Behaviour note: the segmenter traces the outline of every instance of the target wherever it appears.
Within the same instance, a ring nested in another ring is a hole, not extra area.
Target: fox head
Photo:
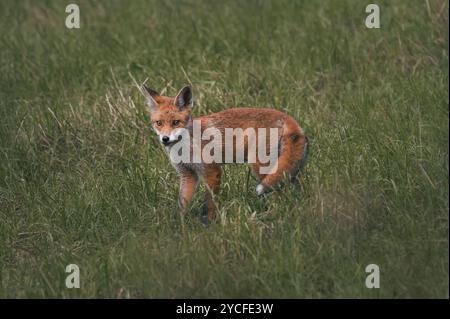
[[[158,136],[161,143],[166,146],[172,145],[181,140],[182,136],[181,131],[186,128],[187,128],[191,121],[191,113],[193,105],[192,98],[192,87],[188,85],[181,89],[177,95],[173,98],[159,95],[157,92],[145,86],[142,86],[142,90],[147,100],[147,104],[150,110],[151,124]]]

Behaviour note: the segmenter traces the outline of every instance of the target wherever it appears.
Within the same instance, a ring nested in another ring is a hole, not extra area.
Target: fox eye
[[[157,126],[161,126],[162,124],[163,123],[159,120],[157,120],[156,123]]]
[[[180,121],[178,120],[174,120],[173,122],[173,126],[178,126],[180,123]]]

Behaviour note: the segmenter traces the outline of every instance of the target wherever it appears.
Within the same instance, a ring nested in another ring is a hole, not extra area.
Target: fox
[[[229,108],[219,112],[193,118],[193,91],[191,85],[186,85],[173,97],[163,96],[153,89],[144,84],[139,87],[145,97],[151,126],[168,154],[176,148],[178,143],[187,143],[187,152],[191,154],[197,149],[205,151],[206,143],[203,138],[197,143],[191,139],[195,133],[194,124],[199,123],[199,130],[202,134],[209,130],[213,129],[220,133],[226,133],[226,129],[238,129],[247,131],[253,129],[269,128],[276,132],[276,150],[277,154],[276,163],[270,170],[263,171],[263,162],[257,159],[249,160],[250,150],[260,148],[266,153],[269,149],[267,137],[257,137],[248,135],[241,139],[234,136],[222,150],[232,152],[230,163],[249,163],[251,171],[258,181],[256,188],[256,196],[262,196],[276,189],[286,179],[291,182],[295,181],[299,173],[305,165],[308,157],[309,143],[304,131],[297,121],[286,113],[272,108],[253,108],[247,107]],[[203,223],[207,225],[215,219],[217,208],[213,197],[219,193],[222,174],[223,161],[208,161],[201,159],[195,163],[191,160],[185,161],[174,161],[172,156],[168,156],[180,178],[178,202],[182,218],[186,215],[198,186],[201,181],[205,184],[205,190],[203,206]],[[243,157],[239,160],[237,155],[240,151]],[[179,148],[175,153],[181,153]],[[221,144],[227,142],[222,139]]]

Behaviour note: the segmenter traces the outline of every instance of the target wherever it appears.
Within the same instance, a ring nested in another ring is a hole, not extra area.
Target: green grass
[[[377,1],[381,9],[381,29],[368,29],[364,26],[366,1],[177,1],[80,1],[81,30],[64,28],[66,1],[0,1],[0,298],[142,297],[151,298],[174,297],[374,298],[449,297],[449,196],[448,1]],[[133,84],[133,77],[173,96],[187,82],[194,84],[195,114],[206,114],[234,106],[268,106],[289,112],[303,126],[312,143],[311,154],[300,190],[290,187],[284,193],[259,200],[255,194],[256,181],[247,178],[247,166],[226,166],[219,202],[219,219],[207,229],[200,224],[201,196],[197,196],[188,219],[183,223],[178,216],[177,199],[178,179],[150,128],[144,112],[144,100]],[[81,269],[81,289],[65,289],[65,267],[74,262]],[[381,268],[381,289],[365,288],[365,267],[374,262]]]

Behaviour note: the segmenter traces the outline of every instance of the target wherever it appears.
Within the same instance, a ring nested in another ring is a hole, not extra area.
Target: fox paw
[[[263,195],[266,191],[266,187],[265,189],[264,185],[260,184],[258,186],[257,184],[256,190],[256,194],[259,196]]]
[[[208,227],[209,225],[209,220],[207,215],[203,215],[201,219],[201,221],[204,227]]]

